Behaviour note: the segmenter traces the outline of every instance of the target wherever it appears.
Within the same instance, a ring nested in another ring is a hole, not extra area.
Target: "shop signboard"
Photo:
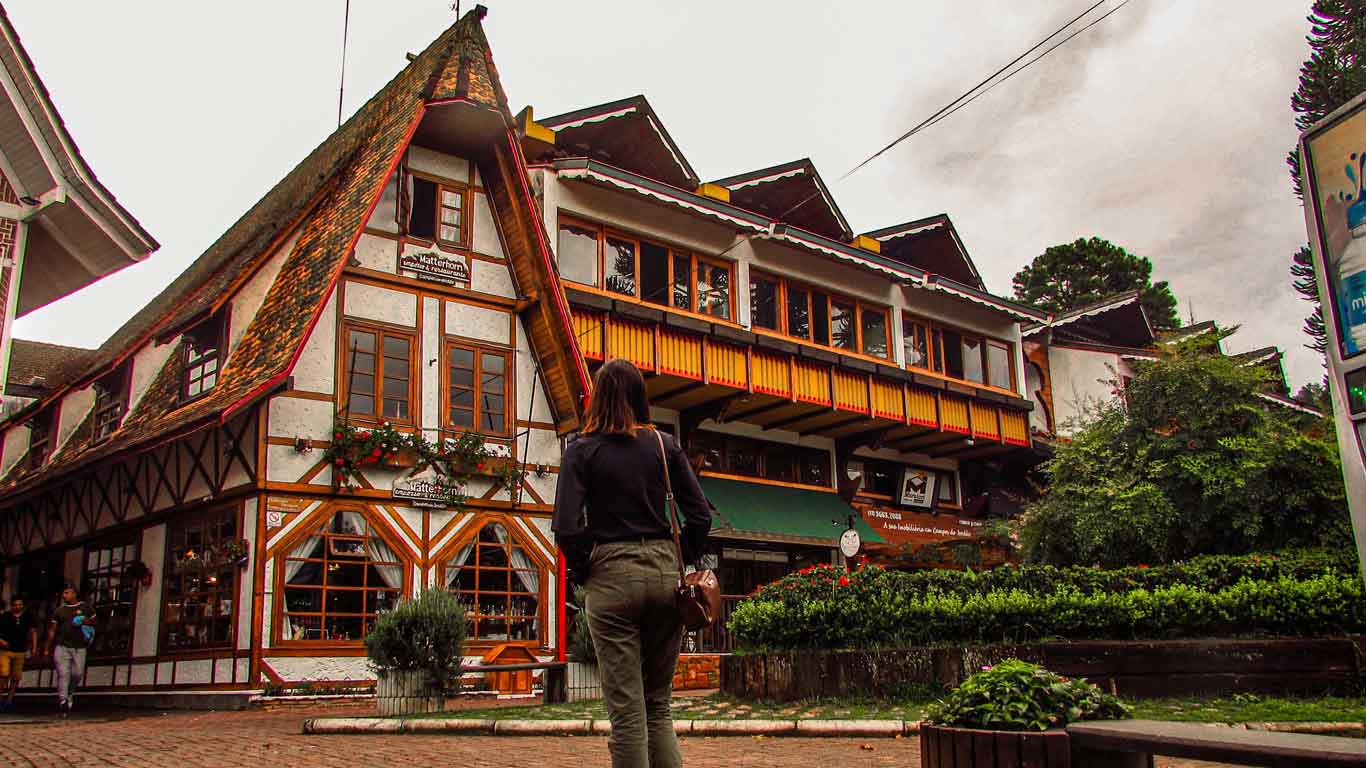
[[[922,468],[907,466],[903,472],[900,485],[900,504],[904,506],[927,509],[933,506],[937,498],[937,486],[938,474],[934,471]]]
[[[401,272],[410,272],[421,279],[444,284],[469,284],[470,275],[467,257],[455,256],[433,251],[405,253],[399,256],[399,268]]]
[[[1342,465],[1359,553],[1366,564],[1366,444],[1366,339],[1366,94],[1361,94],[1301,134],[1299,146],[1306,221],[1313,256],[1319,297],[1325,320],[1330,388]]]
[[[451,479],[439,475],[430,475],[426,476],[399,479],[394,483],[392,493],[394,499],[406,502],[413,507],[444,508],[449,506],[450,485]]]
[[[912,542],[919,543],[945,540],[971,538],[978,535],[985,522],[953,515],[925,513],[874,507],[863,511],[864,521],[887,541],[896,545]]]

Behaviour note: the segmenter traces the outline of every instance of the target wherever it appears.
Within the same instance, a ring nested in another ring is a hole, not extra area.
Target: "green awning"
[[[855,528],[865,543],[884,543],[884,539],[875,532],[852,507],[836,493],[712,477],[700,477],[700,483],[708,498],[716,508],[718,517],[713,523],[713,534],[742,536],[746,538],[837,546],[839,537],[845,528],[848,516],[852,514]]]

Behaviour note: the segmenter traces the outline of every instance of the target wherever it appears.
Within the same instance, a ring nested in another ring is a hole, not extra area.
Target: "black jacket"
[[[579,583],[587,579],[589,556],[595,543],[670,537],[669,512],[665,503],[665,482],[655,429],[641,429],[633,436],[592,434],[571,442],[564,453],[559,474],[552,528],[574,582]],[[674,494],[683,518],[681,542],[686,563],[694,563],[700,558],[711,524],[710,507],[682,448],[673,436],[658,433],[663,437]]]

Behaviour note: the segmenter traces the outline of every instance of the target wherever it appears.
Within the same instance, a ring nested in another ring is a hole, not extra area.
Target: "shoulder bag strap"
[[[681,546],[677,504],[672,489],[667,454],[660,431],[654,430],[663,464],[663,472],[666,491],[666,514],[669,518],[672,539],[676,550],[680,585],[684,578],[684,558]]]

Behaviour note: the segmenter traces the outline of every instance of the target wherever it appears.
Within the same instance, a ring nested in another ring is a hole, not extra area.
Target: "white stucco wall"
[[[379,321],[406,327],[417,327],[417,300],[415,295],[387,288],[354,281],[347,281],[344,290],[345,303],[344,314],[349,317]]]
[[[65,444],[71,435],[92,408],[95,400],[95,392],[93,386],[70,392],[61,399],[57,415],[57,426],[56,441],[51,447],[50,455],[55,455]]]
[[[471,290],[483,293],[506,298],[516,298],[517,295],[511,271],[505,263],[495,263],[472,258],[471,263]]]
[[[362,267],[388,273],[397,273],[398,240],[396,240],[366,233],[360,236],[354,252],[356,259]]]
[[[469,162],[463,158],[442,153],[423,147],[413,145],[408,150],[407,165],[410,169],[442,178],[467,184],[469,177]]]
[[[6,475],[27,452],[30,440],[31,429],[25,425],[15,425],[4,431],[3,448],[0,448],[0,476]]]
[[[419,423],[429,439],[434,439],[440,426],[442,395],[439,387],[444,364],[440,324],[441,301],[434,297],[424,297],[422,301],[422,310],[423,314],[420,364],[421,368],[421,411]],[[439,364],[431,365],[426,363],[436,359]]]
[[[316,324],[312,330],[299,357],[291,372],[294,379],[294,389],[329,394],[334,393],[336,336],[337,330],[336,303],[336,291],[334,290],[324,307]]]
[[[505,256],[491,207],[487,195],[481,192],[477,192],[472,195],[474,216],[472,217],[471,244],[473,250],[477,253],[501,258]]]
[[[170,356],[179,348],[180,336],[165,344],[149,343],[140,348],[134,355],[131,362],[132,366],[128,407],[130,413],[135,409],[150,385],[161,371]]]
[[[133,636],[133,657],[155,656],[159,639],[160,617],[165,571],[166,524],[159,524],[143,529],[138,557],[148,566],[152,576],[152,584],[146,587],[136,586],[138,592],[135,611],[135,626]]]
[[[1085,416],[1088,409],[1114,399],[1114,383],[1123,362],[1116,354],[1052,346],[1048,352],[1055,421],[1058,434],[1065,436],[1074,433],[1074,423]]]
[[[493,309],[455,302],[447,301],[445,305],[445,330],[446,334],[505,345],[510,343],[509,335],[510,329],[508,313]]]
[[[252,601],[255,573],[256,545],[258,537],[258,498],[252,497],[245,499],[240,536],[248,542],[248,550],[253,553],[247,567],[239,570],[239,578],[238,593],[236,597],[237,619],[237,649],[246,650],[251,647],[252,611]]]
[[[229,341],[228,352],[229,357],[260,308],[268,291],[275,281],[285,261],[296,245],[299,235],[297,231],[281,245],[252,277],[234,296],[231,303],[228,337]]]

